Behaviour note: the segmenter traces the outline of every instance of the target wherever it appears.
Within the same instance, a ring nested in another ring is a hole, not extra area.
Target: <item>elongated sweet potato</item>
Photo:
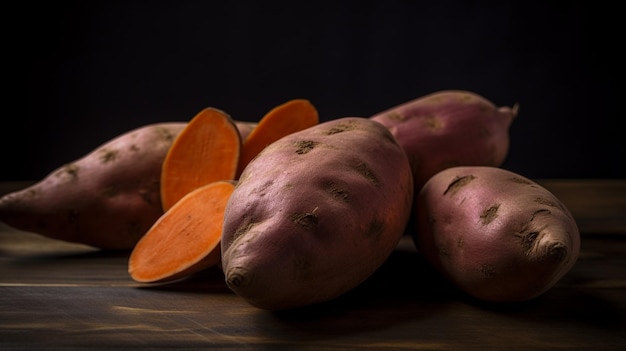
[[[103,249],[131,250],[140,238],[162,214],[160,187],[162,163],[173,141],[186,126],[188,122],[164,122],[146,125],[129,131],[106,142],[79,159],[63,165],[33,185],[0,197],[0,221],[17,229],[36,233],[51,238],[84,244]],[[257,122],[234,121],[243,140],[256,126]]]
[[[418,194],[417,215],[418,229],[414,234],[415,244],[422,256],[459,289],[478,299],[491,302],[513,302],[533,299],[550,289],[576,263],[580,249],[580,234],[574,218],[561,201],[546,189],[525,177],[501,168],[485,167],[455,167],[439,172],[428,181]]]
[[[169,281],[184,277],[219,264],[221,256],[220,245],[224,211],[230,196],[234,189],[234,181],[216,181],[200,187],[188,193],[159,218],[146,234],[142,237],[132,251],[129,260],[129,273],[134,280],[147,283]]]
[[[17,229],[36,233],[55,239],[85,244],[104,249],[131,249],[139,239],[162,214],[160,199],[160,178],[162,162],[173,140],[187,124],[180,122],[146,125],[123,134],[105,143],[81,158],[60,167],[32,186],[0,197],[0,220]]]
[[[367,118],[346,117],[325,122],[281,138],[264,149],[246,167],[228,203],[224,218],[222,238],[222,266],[228,286],[253,306],[270,310],[290,309],[333,299],[358,285],[367,278],[388,258],[402,236],[409,217],[413,194],[413,183],[408,158],[386,127]]]
[[[405,150],[410,160],[417,192],[429,178],[441,170],[455,166],[489,166],[498,167],[502,165],[508,153],[509,147],[509,128],[518,112],[518,107],[496,107],[492,102],[473,92],[460,90],[445,90],[432,93],[404,103],[369,117],[386,126]]]

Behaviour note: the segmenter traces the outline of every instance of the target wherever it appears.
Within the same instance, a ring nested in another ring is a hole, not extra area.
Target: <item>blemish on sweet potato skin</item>
[[[318,206],[310,212],[299,213],[299,212],[291,214],[289,218],[292,222],[301,227],[308,230],[313,228],[317,225],[318,221],[318,217],[316,213],[318,209]]]
[[[458,192],[459,190],[467,185],[473,180],[477,177],[471,175],[467,175],[469,176],[458,177],[454,179],[453,180],[448,186],[442,195],[446,195],[450,194],[452,196]]]
[[[514,183],[519,184],[534,185],[526,179],[519,177],[512,177],[508,179],[508,180]]]
[[[437,116],[433,115],[429,115],[422,117],[421,121],[425,128],[426,128],[433,131],[437,131],[443,129],[444,126],[441,120]]]
[[[377,187],[381,184],[380,183],[377,176],[376,176],[368,165],[363,162],[358,162],[354,167],[355,170],[364,177],[375,186]]]
[[[491,223],[498,215],[498,210],[500,206],[500,204],[494,204],[485,209],[480,215],[480,221],[482,225],[487,225]]]
[[[330,194],[332,198],[342,200],[340,201],[349,202],[350,200],[350,195],[349,190],[348,190],[335,182],[329,181],[324,186],[324,187],[329,194]]]
[[[296,153],[300,155],[303,155],[308,153],[314,149],[319,143],[319,142],[312,141],[308,140],[300,140],[295,143],[296,145]]]
[[[325,133],[327,135],[332,135],[348,131],[354,130],[358,127],[353,123],[349,122],[344,122],[346,123],[341,123],[334,126],[328,129]]]
[[[164,142],[168,144],[172,142],[175,138],[177,135],[177,133],[173,133],[171,129],[161,126],[155,126],[154,131],[155,133],[159,134],[159,138],[163,140]]]
[[[108,163],[114,161],[118,158],[119,152],[119,150],[112,149],[106,148],[101,148],[103,149],[99,150],[100,156],[100,161],[103,163]]]
[[[231,242],[234,242],[248,233],[259,223],[248,219],[244,221],[242,225],[237,228],[232,237],[232,238]]]
[[[68,163],[60,168],[55,174],[55,176],[60,177],[68,176],[71,180],[75,181],[79,179],[79,177],[80,167],[75,163]]]

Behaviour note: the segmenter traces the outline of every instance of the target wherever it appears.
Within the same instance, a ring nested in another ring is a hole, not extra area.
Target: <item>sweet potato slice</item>
[[[226,205],[235,186],[233,181],[216,181],[200,187],[187,194],[158,219],[148,232],[141,238],[131,253],[128,266],[129,273],[134,280],[148,283],[152,282],[169,281],[184,277],[219,264],[221,258],[220,245],[223,219]]]
[[[285,136],[305,129],[313,126],[319,123],[318,111],[310,101],[305,99],[293,99],[277,106],[264,115],[258,123],[243,142],[241,153],[239,159],[237,178],[239,177],[249,162],[261,151],[267,146],[277,140]]]
[[[241,148],[241,139],[238,128],[229,115],[218,109],[209,107],[202,110],[190,121],[173,142],[163,162],[161,176],[161,198],[163,210],[167,211],[186,194],[199,187],[219,180],[234,180],[236,174]]]

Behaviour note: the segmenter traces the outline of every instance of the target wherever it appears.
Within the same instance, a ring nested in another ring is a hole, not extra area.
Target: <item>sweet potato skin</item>
[[[37,233],[51,238],[84,244],[104,249],[130,249],[161,214],[159,187],[161,164],[170,145],[175,137],[184,127],[185,123],[173,122],[146,125],[125,133],[103,144],[81,158],[66,164],[53,171],[43,179],[29,187],[0,197],[0,220],[17,229]]]
[[[478,167],[453,167],[438,173],[429,180],[419,193],[416,205],[418,229],[412,234],[420,255],[455,286],[477,299],[490,302],[514,302],[530,300],[546,292],[572,268],[578,257],[580,249],[580,234],[574,218],[562,202],[546,189],[527,178],[502,168],[482,166]]]
[[[188,122],[162,122],[145,125],[126,132],[106,142],[82,157],[59,167],[31,186],[0,197],[0,221],[19,230],[36,233],[50,238],[89,245],[97,248],[113,250],[130,250],[142,236],[163,213],[160,197],[160,180],[162,163],[174,139],[185,127]],[[256,122],[235,121],[241,137],[245,138],[256,127]]]
[[[509,147],[509,129],[518,112],[518,107],[498,107],[485,98],[473,92],[464,90],[441,90],[409,101],[375,114],[369,118],[386,126],[405,150],[410,160],[417,192],[429,178],[438,172],[447,168],[457,166],[489,166],[498,167],[502,165],[508,153]]]
[[[392,252],[403,233],[410,213],[413,193],[410,167],[405,153],[385,127],[366,118],[345,117],[320,124],[282,138],[266,147],[244,170],[226,208],[222,237],[222,265],[228,287],[252,305],[263,309],[276,310],[296,308],[333,299],[358,285],[377,269]]]

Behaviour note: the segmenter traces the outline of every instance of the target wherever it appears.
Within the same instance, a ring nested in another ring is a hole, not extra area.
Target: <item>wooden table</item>
[[[134,282],[127,273],[127,252],[102,252],[86,246],[53,240],[31,233],[21,232],[0,224],[0,350],[30,349],[157,349],[348,350],[352,349],[389,350],[626,350],[626,180],[537,180],[561,198],[574,214],[581,230],[582,250],[577,264],[557,285],[539,298],[519,305],[495,307],[476,303],[451,289],[421,264],[411,242],[406,237],[382,268],[363,284],[347,294],[326,304],[287,312],[269,312],[252,307],[228,290],[218,269],[210,269],[183,281],[167,284],[146,285]],[[0,193],[16,189],[23,183],[1,183]]]

